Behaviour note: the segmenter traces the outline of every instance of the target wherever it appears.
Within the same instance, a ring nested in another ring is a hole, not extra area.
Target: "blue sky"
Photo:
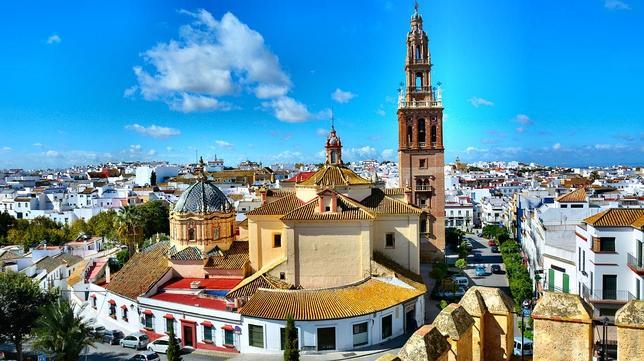
[[[0,42],[4,51],[0,61],[0,167],[54,167],[114,160],[147,160],[192,161],[197,153],[211,159],[216,154],[232,165],[246,158],[267,162],[318,162],[332,107],[348,160],[371,158],[397,159],[396,89],[404,77],[405,38],[413,5],[413,1],[212,1],[0,2]],[[633,0],[522,1],[460,0],[426,0],[419,3],[430,38],[434,82],[442,82],[446,119],[444,125],[447,162],[458,156],[464,160],[515,160],[566,165],[638,164],[644,159],[644,114],[640,84],[644,83],[644,2]]]

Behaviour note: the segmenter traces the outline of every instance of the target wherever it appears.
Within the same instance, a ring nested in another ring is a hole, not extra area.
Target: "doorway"
[[[407,310],[405,314],[405,329],[406,333],[411,333],[415,332],[417,328],[417,324],[415,316],[415,308],[410,308],[412,309]]]
[[[326,327],[324,328],[318,328],[317,331],[318,347],[318,351],[336,350],[335,327]]]
[[[195,342],[196,344],[195,337],[196,334],[195,329],[195,323],[189,322],[183,320],[181,321],[182,337],[182,342],[184,347],[195,347]]]

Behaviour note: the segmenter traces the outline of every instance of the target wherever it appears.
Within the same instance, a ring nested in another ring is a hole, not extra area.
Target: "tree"
[[[285,342],[284,349],[284,361],[299,361],[299,354],[298,341],[297,330],[295,327],[293,316],[289,314],[287,317],[286,324],[284,342]]]
[[[443,263],[436,263],[432,265],[432,269],[430,272],[430,277],[438,281],[440,281],[447,277],[448,272],[448,268],[447,264]]]
[[[127,205],[121,208],[120,212],[116,214],[115,223],[116,233],[120,240],[128,246],[129,254],[132,255],[135,253],[138,240],[142,237],[141,215],[136,206],[131,205]]]
[[[86,346],[93,346],[93,334],[91,328],[82,318],[79,313],[75,313],[73,308],[67,300],[60,299],[43,308],[42,315],[38,320],[36,324],[37,328],[34,330],[35,340],[34,345],[36,349],[46,351],[54,354],[53,361],[73,361],[78,360],[81,353]]]
[[[87,223],[89,228],[89,233],[95,236],[100,236],[112,239],[116,237],[115,226],[114,228],[115,223],[116,213],[114,210],[110,210],[106,212],[101,212],[89,219]]]
[[[9,271],[0,273],[0,343],[4,340],[8,341],[14,344],[17,352],[18,360],[22,361],[22,347],[23,341],[26,335],[30,334],[37,320],[40,316],[41,307],[51,303],[55,300],[56,296],[55,294],[42,291],[36,283],[32,281],[29,277],[22,273]]]
[[[143,239],[147,239],[152,237],[158,233],[169,234],[169,207],[167,202],[159,200],[153,200],[137,207],[139,213],[141,218],[141,225],[143,228]]]
[[[9,230],[14,224],[17,220],[7,212],[3,211],[0,215],[0,241],[6,238]]]
[[[79,220],[74,221],[71,226],[69,232],[71,237],[76,238],[77,238],[82,235],[91,235],[91,229],[89,225],[82,219],[77,219]]]
[[[168,361],[181,361],[182,359],[180,355],[180,349],[176,338],[174,334],[174,327],[171,327],[168,334],[169,338],[169,342],[167,350],[167,354],[166,356]]]
[[[455,265],[458,269],[463,270],[467,267],[467,262],[465,259],[461,258],[459,258],[455,263]]]
[[[157,176],[155,171],[152,171],[150,177],[150,186],[156,186],[157,180]]]

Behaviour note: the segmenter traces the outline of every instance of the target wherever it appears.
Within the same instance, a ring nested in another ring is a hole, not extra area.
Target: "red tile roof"
[[[149,297],[152,299],[169,302],[186,305],[218,310],[226,310],[226,301],[219,299],[210,298],[204,297],[199,297],[195,295],[191,294],[180,294],[165,292]]]
[[[199,289],[224,290],[229,290],[234,288],[238,284],[242,281],[242,278],[211,278],[207,279],[201,278],[184,278],[176,279],[176,278],[169,281],[169,282],[162,286],[162,289],[190,289],[190,283],[196,281],[200,282]]]
[[[305,172],[300,172],[294,176],[284,181],[289,182],[301,182],[306,180],[312,176],[317,172],[315,171],[309,171]]]

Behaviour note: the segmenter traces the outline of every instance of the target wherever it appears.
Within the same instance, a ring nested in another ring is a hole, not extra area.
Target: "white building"
[[[154,172],[156,176],[156,182],[161,183],[167,181],[167,179],[178,176],[179,171],[179,167],[170,165],[161,165],[151,166],[145,165],[136,168],[136,172],[135,183],[140,186],[152,185],[150,183],[152,173]]]
[[[578,264],[577,271],[577,278],[578,286],[581,290],[580,294],[594,307],[594,317],[614,316],[615,311],[629,301],[635,299],[644,300],[644,208],[634,209],[611,208],[586,219],[576,229],[576,240]]]

